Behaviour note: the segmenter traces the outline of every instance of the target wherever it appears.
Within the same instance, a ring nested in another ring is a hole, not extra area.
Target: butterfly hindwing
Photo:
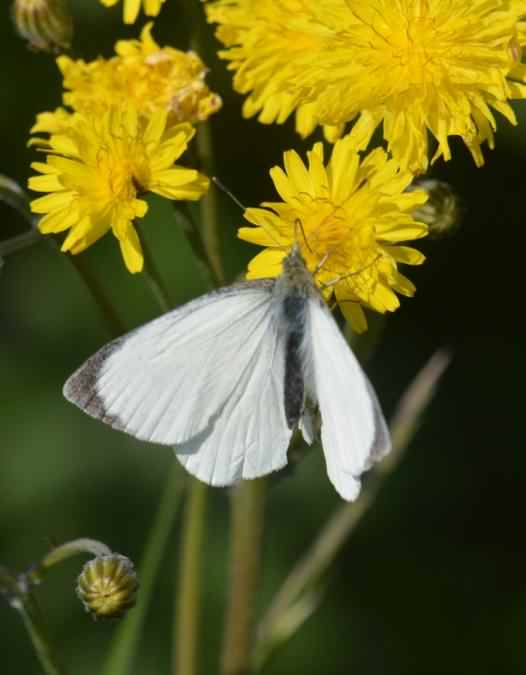
[[[389,437],[383,416],[372,387],[324,302],[319,297],[313,297],[309,304],[312,375],[314,391],[321,412],[321,437],[329,478],[342,497],[349,500],[356,499],[360,489],[359,475],[369,467],[371,463],[389,450]]]

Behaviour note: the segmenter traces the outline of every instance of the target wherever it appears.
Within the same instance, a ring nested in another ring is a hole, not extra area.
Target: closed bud
[[[20,35],[27,40],[32,49],[45,51],[62,52],[70,49],[73,33],[73,22],[68,0],[14,0],[13,7],[13,16],[16,27]]]
[[[85,564],[78,579],[77,593],[87,611],[95,618],[119,618],[129,609],[134,606],[139,585],[138,579],[133,564],[127,557],[115,553],[99,556]]]
[[[429,228],[429,235],[438,237],[451,232],[455,227],[459,225],[461,218],[461,211],[458,198],[449,184],[435,179],[416,179],[407,189],[408,191],[419,190],[424,190],[428,195],[428,199],[426,203],[416,207],[412,212],[414,219],[421,221],[427,224]]]

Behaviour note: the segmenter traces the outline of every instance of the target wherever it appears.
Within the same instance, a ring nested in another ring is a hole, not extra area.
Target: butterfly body
[[[103,347],[69,378],[64,387],[65,397],[93,417],[142,440],[174,446],[177,457],[190,473],[211,485],[228,485],[243,478],[254,478],[282,468],[287,462],[287,450],[293,432],[299,427],[307,443],[313,441],[312,407],[319,406],[322,421],[321,434],[329,477],[344,499],[355,499],[360,488],[359,475],[390,449],[389,435],[374,391],[345,341],[296,246],[283,261],[283,272],[278,278],[244,282],[208,294],[166,314]]]

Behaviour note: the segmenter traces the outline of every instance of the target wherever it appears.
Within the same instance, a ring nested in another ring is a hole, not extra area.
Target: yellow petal
[[[406,241],[421,238],[428,234],[428,229],[426,225],[417,221],[416,220],[413,224],[401,225],[397,223],[391,224],[382,224],[378,225],[377,230],[378,238],[383,241],[392,242]]]
[[[57,233],[64,231],[75,225],[79,219],[79,214],[77,210],[71,207],[60,210],[57,210],[47,214],[41,218],[38,223],[38,229],[42,234]]]
[[[348,300],[338,298],[339,306],[345,319],[350,325],[352,329],[355,333],[364,333],[367,329],[367,320],[364,312],[359,303]],[[336,291],[337,297],[339,293]]]
[[[388,254],[392,256],[394,260],[400,263],[415,265],[421,265],[425,260],[425,256],[419,251],[410,247],[402,246],[385,246],[384,249]]]
[[[273,278],[279,276],[282,271],[282,262],[287,253],[285,250],[265,249],[252,259],[248,266],[247,279],[266,278]]]
[[[51,211],[63,209],[71,204],[74,198],[74,193],[70,191],[50,194],[31,201],[30,205],[32,213],[46,213]]]
[[[28,184],[29,189],[40,192],[56,192],[64,189],[64,188],[57,174],[45,174],[47,175],[35,176],[30,177]]]
[[[137,18],[140,8],[141,4],[141,0],[124,0],[124,16],[123,14],[124,23],[129,24],[134,23]]]
[[[121,238],[119,237],[120,248],[127,268],[130,273],[137,273],[142,271],[144,262],[140,240],[133,226],[130,224],[125,237]]]

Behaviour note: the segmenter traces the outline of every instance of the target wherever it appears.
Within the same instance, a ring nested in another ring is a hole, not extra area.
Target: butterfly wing
[[[311,361],[313,394],[317,400],[321,414],[321,436],[329,478],[338,492],[344,499],[353,500],[357,497],[360,489],[359,475],[390,450],[390,439],[385,420],[372,386],[348,345],[326,305],[320,298],[313,296],[309,302]]]
[[[142,440],[177,446],[175,450],[183,464],[198,478],[215,485],[227,485],[242,477],[256,477],[286,465],[286,453],[291,434],[286,422],[283,403],[284,361],[285,351],[272,303],[271,284],[263,282],[249,282],[211,293],[185,305],[106,345],[69,378],[64,387],[66,398],[91,415]]]

